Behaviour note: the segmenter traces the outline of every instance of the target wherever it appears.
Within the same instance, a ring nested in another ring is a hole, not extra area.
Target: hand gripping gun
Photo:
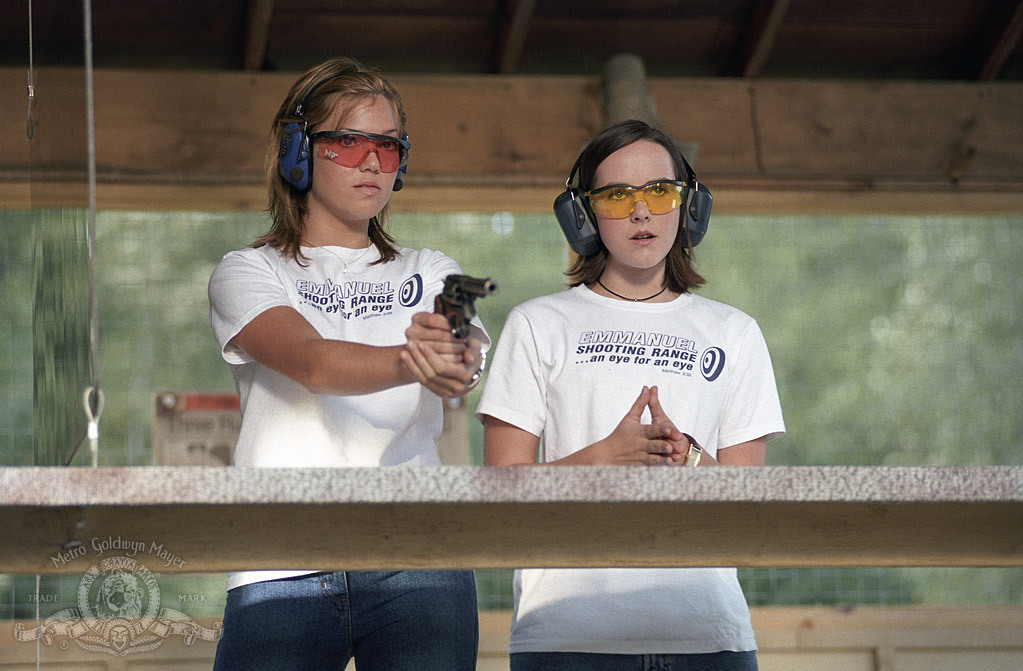
[[[455,338],[462,339],[468,337],[470,330],[470,320],[476,315],[475,302],[477,298],[483,297],[496,293],[498,289],[498,284],[489,278],[481,279],[463,275],[452,274],[446,277],[443,291],[435,298],[435,312],[443,315],[447,318]]]

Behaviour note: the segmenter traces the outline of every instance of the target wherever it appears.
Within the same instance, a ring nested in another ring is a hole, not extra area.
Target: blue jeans
[[[228,591],[222,639],[218,643],[214,671],[342,671],[353,656],[359,671],[468,671],[475,670],[478,646],[478,623],[475,587],[472,571],[407,571],[399,572],[350,572],[320,573],[244,585]]]
[[[515,653],[511,655],[511,671],[757,671],[758,667],[755,652],[737,652],[725,651],[711,654],[605,654],[560,652],[538,653]]]

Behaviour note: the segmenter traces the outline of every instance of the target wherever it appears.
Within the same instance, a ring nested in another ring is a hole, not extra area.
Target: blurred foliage
[[[33,270],[34,278],[32,333],[34,373],[34,463],[41,465],[64,465],[84,436],[87,421],[82,400],[83,390],[90,385],[92,370],[90,362],[90,284],[87,210],[66,208],[32,210],[30,219],[34,236]],[[88,459],[88,447],[82,451]]]
[[[816,218],[722,217],[697,253],[700,267],[709,280],[705,295],[740,307],[758,319],[771,350],[789,433],[768,448],[769,464],[918,465],[1023,465],[1023,275],[1019,271],[1023,253],[1023,220],[1017,217],[962,218],[856,217]]]
[[[30,212],[0,212],[0,218],[5,238],[0,248],[0,285],[2,292],[0,303],[0,465],[30,465],[34,463],[33,426],[33,345],[32,322],[34,277],[32,273],[33,241]]]
[[[769,445],[768,464],[974,465],[1023,463],[1023,317],[1019,308],[1023,295],[1023,220],[1019,217],[721,217],[714,218],[710,234],[696,251],[698,266],[709,282],[699,293],[743,309],[759,321],[771,351],[789,433]],[[101,212],[97,218],[100,315],[100,381],[107,401],[101,422],[100,465],[151,465],[154,395],[163,390],[225,391],[234,388],[229,369],[219,356],[210,328],[206,288],[211,271],[225,252],[248,244],[267,228],[262,214]],[[394,216],[391,228],[401,246],[440,248],[458,261],[467,275],[494,277],[500,292],[476,303],[495,343],[507,312],[520,301],[564,288],[565,245],[551,216],[541,215],[455,213]],[[1023,572],[1019,569],[863,569],[742,569],[739,574],[752,604],[1023,603]],[[0,465],[37,464],[32,441],[32,304],[40,283],[57,283],[78,302],[84,287],[79,266],[33,275],[40,244],[52,258],[71,253],[34,226],[28,213],[7,212],[2,215],[7,239],[0,255],[5,300],[0,306],[0,422]],[[223,604],[223,576],[163,576],[163,593],[205,595],[171,607],[195,616],[220,614]],[[0,593],[10,596],[0,616],[30,617],[35,580],[29,576],[0,576]],[[510,607],[510,572],[482,571],[477,574],[482,608]],[[43,576],[42,593],[65,595],[73,605],[77,576]],[[470,420],[473,459],[481,463],[482,430]],[[66,312],[39,307],[36,320],[63,322]],[[87,332],[77,327],[68,342],[87,340]],[[80,411],[80,389],[74,389],[72,414]],[[468,412],[474,411],[480,389],[468,398]],[[88,464],[87,449],[73,463]]]

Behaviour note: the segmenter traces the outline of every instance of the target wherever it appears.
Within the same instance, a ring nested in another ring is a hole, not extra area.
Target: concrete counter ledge
[[[150,570],[211,572],[261,568],[369,569],[412,568],[495,568],[547,566],[1023,566],[1023,467],[764,467],[760,468],[508,467],[439,466],[366,469],[287,469],[159,467],[108,468],[0,467],[0,573],[74,573],[87,571],[101,557],[128,555],[134,547]]]

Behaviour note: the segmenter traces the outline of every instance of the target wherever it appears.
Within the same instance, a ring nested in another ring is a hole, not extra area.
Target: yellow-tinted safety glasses
[[[678,180],[655,180],[640,186],[617,184],[609,185],[584,193],[594,214],[599,217],[611,219],[619,219],[629,217],[634,210],[637,201],[642,200],[650,212],[655,215],[665,214],[679,207],[682,203],[686,183]]]

